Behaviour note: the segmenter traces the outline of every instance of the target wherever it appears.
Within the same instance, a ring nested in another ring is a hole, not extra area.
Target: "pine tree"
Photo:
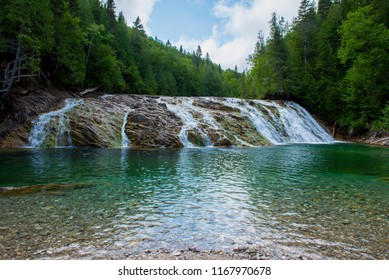
[[[327,16],[329,11],[332,4],[332,1],[330,0],[319,0],[318,5],[318,15],[321,21],[323,21],[325,20]]]
[[[207,63],[211,63],[211,59],[209,54],[207,51],[206,56],[206,58],[205,59]]]
[[[272,92],[268,92],[268,94],[271,94],[279,98],[289,98],[289,93],[287,88],[288,66],[288,53],[284,38],[285,22],[283,18],[278,19],[276,13],[274,12],[270,21],[270,38],[268,42],[268,49],[270,57],[270,62],[272,66],[274,74],[272,84],[273,82],[273,87]]]
[[[256,59],[257,58],[265,54],[265,41],[264,34],[262,30],[260,30],[257,36],[257,42],[255,46],[254,54],[249,55],[248,60],[249,63],[254,64]]]
[[[200,46],[200,44],[197,49],[195,55],[197,56],[195,57],[201,58],[202,56],[202,50]]]
[[[138,16],[134,22],[133,23],[133,28],[141,33],[141,35],[146,36],[146,33],[144,29],[143,25],[139,16]]]
[[[288,87],[290,74],[288,52],[284,36],[286,29],[284,18],[278,18],[276,13],[274,12],[270,21],[270,35],[268,40],[265,44],[262,32],[259,33],[255,53],[249,57],[253,66],[249,76],[251,83],[248,95],[255,98],[280,98],[285,99],[289,98],[290,91]]]
[[[116,22],[116,6],[114,0],[108,0],[107,3],[107,11],[109,22],[110,28],[113,28]]]
[[[312,45],[312,43],[316,40],[312,37],[315,33],[316,23],[316,16],[315,12],[314,3],[308,0],[302,0],[298,12],[298,16],[297,21],[294,28],[299,35],[302,45],[302,57],[304,65],[306,65],[308,61],[309,52]]]

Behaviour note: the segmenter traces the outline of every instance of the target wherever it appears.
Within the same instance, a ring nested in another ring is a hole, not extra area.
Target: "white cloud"
[[[269,21],[274,10],[279,16],[283,16],[290,23],[296,15],[301,1],[302,0],[218,0],[214,4],[213,15],[219,19],[219,23],[211,27],[213,32],[209,38],[202,39],[194,38],[188,38],[182,35],[179,41],[173,43],[178,47],[181,45],[187,50],[191,51],[196,50],[198,45],[200,45],[204,54],[209,53],[212,60],[216,63],[220,63],[223,68],[234,68],[236,64],[239,70],[245,70],[248,66],[246,60],[249,55],[253,53],[259,30],[262,30],[267,36],[269,32]],[[153,33],[149,26],[151,13],[157,1],[164,1],[162,0],[116,0],[117,11],[123,11],[130,26],[137,16],[140,16],[146,31],[150,35],[158,35]],[[186,0],[200,4],[205,0]]]
[[[269,21],[274,10],[278,16],[283,16],[290,24],[297,13],[301,0],[239,0],[235,1],[227,0],[217,0],[214,6],[213,13],[220,21],[219,25],[213,26],[212,36],[203,40],[195,40],[182,37],[176,44],[177,46],[182,45],[185,49],[194,50],[200,45],[204,53],[209,52],[211,58],[214,62],[219,63],[225,68],[234,68],[236,64],[239,70],[243,70],[247,69],[247,58],[254,50],[258,33],[261,29],[267,37],[269,33]]]
[[[219,40],[214,37],[202,40],[191,39],[182,36],[179,41],[175,42],[174,45],[178,46],[182,45],[184,49],[189,50],[196,50],[199,45],[201,46],[204,57],[207,52],[208,52],[213,62],[221,65],[225,69],[229,68],[233,69],[236,65],[240,71],[247,69],[246,61],[247,57],[253,51],[256,41],[256,37],[252,38],[238,37],[221,44]]]
[[[129,26],[132,26],[132,22],[139,16],[141,20],[147,34],[151,35],[152,31],[149,25],[151,20],[151,16],[154,6],[159,0],[115,0],[117,11],[118,12],[122,11],[126,19]]]

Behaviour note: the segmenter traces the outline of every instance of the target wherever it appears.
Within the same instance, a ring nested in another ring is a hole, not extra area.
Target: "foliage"
[[[250,94],[251,97],[266,98],[280,98],[282,99],[289,98],[288,77],[290,71],[288,61],[288,51],[285,43],[284,36],[286,28],[285,23],[283,18],[278,18],[274,12],[270,21],[270,36],[265,45],[262,32],[259,33],[255,53],[249,58],[254,67],[251,72],[252,84],[253,82],[254,95]]]
[[[193,54],[184,51],[182,47],[178,51],[170,42],[164,43],[155,38],[149,38],[139,17],[133,22],[133,26],[129,27],[122,13],[116,14],[116,6],[114,0],[101,1],[97,0],[38,0],[34,1],[20,0],[2,0],[2,7],[4,12],[0,14],[0,48],[4,43],[5,38],[22,40],[23,50],[28,50],[32,58],[30,66],[36,70],[40,68],[46,75],[50,79],[51,83],[65,87],[99,87],[103,89],[140,94],[183,95],[191,95],[202,96],[208,95],[231,96],[243,96],[243,86],[237,86],[245,83],[245,75],[237,73],[232,76],[224,74],[220,67],[212,62],[208,54],[204,59],[200,46]]]
[[[52,75],[58,80],[58,82],[64,85],[78,85],[82,84],[85,78],[85,63],[86,58],[84,50],[84,34],[79,25],[79,19],[74,17],[67,11],[55,19],[54,26],[57,31],[54,36],[56,42],[54,51],[51,55],[56,62],[56,67]]]
[[[2,0],[2,12],[0,16],[0,49],[4,49],[4,39],[18,39],[26,54],[30,56],[29,66],[35,70],[40,68],[53,84],[68,87],[99,87],[103,89],[139,94],[198,96],[208,95],[253,98],[291,99],[299,101],[330,124],[337,123],[345,130],[360,132],[373,126],[388,130],[389,74],[389,2],[380,0],[319,0],[317,8],[312,0],[302,0],[296,17],[290,25],[273,13],[269,22],[270,32],[268,39],[260,31],[254,53],[248,59],[252,67],[248,73],[238,73],[237,69],[222,70],[220,65],[213,63],[208,53],[204,55],[201,46],[189,54],[182,46],[178,49],[169,42],[164,42],[148,36],[139,16],[129,28],[122,12],[117,15],[115,1],[85,0]]]
[[[270,36],[266,41],[260,35],[254,54],[249,57],[253,67],[248,74],[246,89],[250,97],[275,97],[288,98],[287,94],[279,94],[279,88],[284,85],[290,98],[300,101],[322,117],[329,123],[336,122],[351,132],[358,133],[368,128],[373,124],[377,127],[388,130],[387,124],[389,93],[389,54],[388,50],[389,42],[389,9],[387,1],[368,1],[346,0],[333,1],[321,0],[317,11],[313,1],[302,0],[298,11],[298,15],[284,36],[280,36],[275,30],[274,14],[270,23],[271,32]],[[280,46],[286,46],[286,50],[277,52],[285,54],[277,56],[274,50],[275,42]],[[277,79],[277,74],[284,68],[282,79]]]
[[[389,131],[389,104],[388,102],[385,108],[382,112],[382,116],[374,123],[374,127],[376,130],[380,130]]]
[[[389,38],[389,29],[385,27],[383,23],[379,23],[376,17],[372,12],[372,6],[366,6],[360,8],[353,12],[348,14],[347,19],[343,23],[339,30],[342,39],[338,54],[342,63],[350,66],[345,77],[345,82],[348,86],[343,96],[348,106],[348,117],[360,122],[367,121],[369,122],[377,118],[380,111],[388,98],[388,72],[389,58],[388,54]]]

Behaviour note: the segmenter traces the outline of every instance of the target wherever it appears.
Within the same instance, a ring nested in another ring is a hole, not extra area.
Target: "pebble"
[[[199,253],[200,251],[196,248],[188,248],[188,251],[195,253]]]
[[[240,247],[233,249],[233,251],[239,253],[240,252],[244,252],[248,250],[250,248],[243,246],[241,247]]]

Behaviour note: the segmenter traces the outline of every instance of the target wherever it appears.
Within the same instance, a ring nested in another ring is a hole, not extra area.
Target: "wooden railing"
[[[10,91],[15,80],[20,81],[21,78],[39,76],[41,73],[34,73],[27,67],[28,57],[22,53],[21,45],[14,40],[7,40],[7,52],[16,52],[15,60],[12,61],[7,64],[4,70],[2,68],[0,71],[0,96],[2,93],[2,98],[8,95]]]

